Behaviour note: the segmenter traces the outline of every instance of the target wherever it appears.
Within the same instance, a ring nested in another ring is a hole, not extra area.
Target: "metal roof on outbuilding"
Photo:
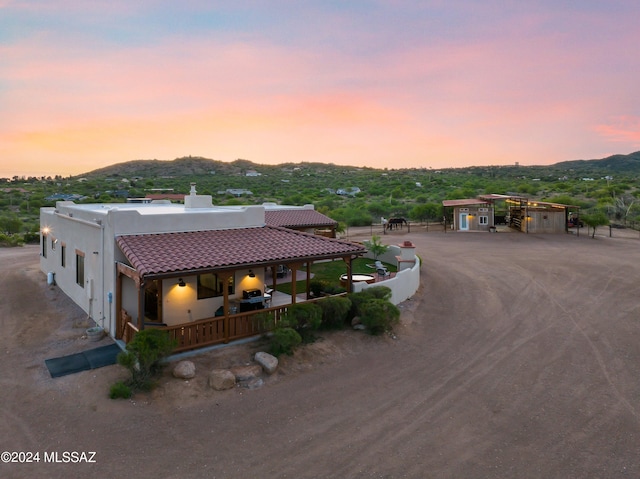
[[[443,200],[443,206],[447,207],[454,206],[459,206],[479,204],[487,204],[487,201],[476,198],[469,199],[463,199],[447,200]]]

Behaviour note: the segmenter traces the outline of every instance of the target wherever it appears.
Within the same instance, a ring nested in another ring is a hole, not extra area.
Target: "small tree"
[[[379,255],[384,254],[388,250],[389,246],[382,244],[380,236],[373,235],[370,241],[364,241],[363,243],[366,248],[374,255],[374,260],[377,260]]]
[[[146,329],[137,333],[129,344],[127,344],[126,351],[120,352],[117,358],[118,363],[128,369],[131,374],[130,380],[124,383],[134,391],[139,390],[149,390],[153,387],[155,378],[160,372],[162,368],[161,360],[170,355],[175,346],[175,342],[171,340],[166,332],[159,329]]]
[[[581,220],[590,227],[593,228],[592,237],[593,239],[595,236],[596,228],[599,226],[609,225],[609,220],[606,214],[602,212],[596,212],[591,214],[586,214],[581,216]]]

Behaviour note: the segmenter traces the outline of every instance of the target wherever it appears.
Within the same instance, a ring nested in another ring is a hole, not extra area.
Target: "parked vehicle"
[[[578,218],[572,218],[574,217],[570,218],[569,218],[567,227],[568,226],[569,228],[576,227],[580,227],[578,228],[584,227],[584,222]]]

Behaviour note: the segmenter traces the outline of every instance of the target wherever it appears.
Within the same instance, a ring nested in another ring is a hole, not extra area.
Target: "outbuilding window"
[[[482,225],[487,225],[488,223],[488,216],[479,216],[479,224]]]

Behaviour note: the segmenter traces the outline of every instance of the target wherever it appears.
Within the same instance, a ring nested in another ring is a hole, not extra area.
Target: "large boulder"
[[[177,363],[172,372],[174,377],[182,379],[190,379],[195,377],[195,365],[193,362],[184,360],[186,361],[181,361]]]
[[[235,387],[235,375],[230,371],[226,369],[215,369],[210,372],[208,380],[209,386],[214,389],[219,391],[229,389]]]
[[[265,352],[257,352],[254,357],[254,359],[262,368],[267,374],[273,374],[277,369],[278,365],[278,361],[277,357]]]

